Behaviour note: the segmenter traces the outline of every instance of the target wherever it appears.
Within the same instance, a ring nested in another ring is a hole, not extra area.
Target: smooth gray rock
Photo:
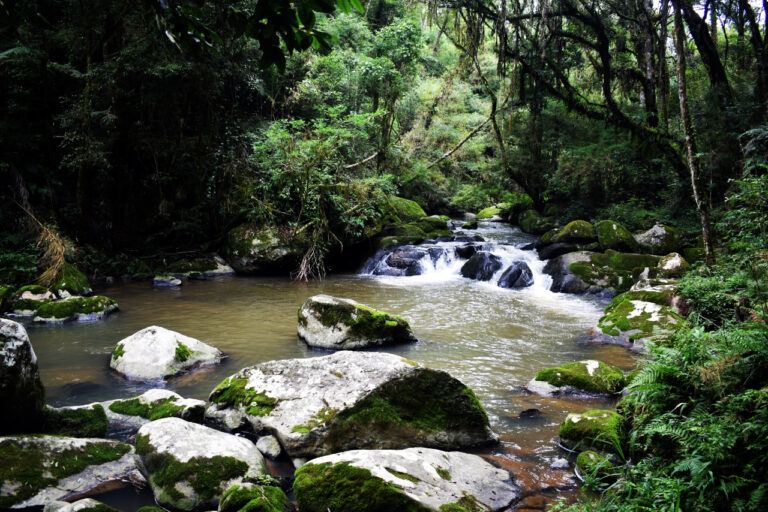
[[[313,459],[302,470],[308,470],[312,465],[346,463],[352,466],[369,470],[373,476],[390,483],[400,489],[409,498],[430,510],[439,511],[441,506],[457,503],[461,500],[474,499],[479,506],[477,510],[497,511],[506,510],[523,494],[508,471],[498,468],[476,455],[458,452],[448,452],[425,448],[411,448],[402,450],[355,450]],[[301,503],[300,486],[296,496]]]
[[[503,272],[498,282],[498,286],[504,288],[523,288],[531,286],[534,282],[532,272],[529,266],[523,261],[514,262],[514,263]]]
[[[222,429],[245,428],[257,433],[268,432],[274,434],[290,457],[313,457],[350,449],[367,448],[375,449],[426,446],[448,449],[457,449],[496,441],[496,437],[489,428],[487,416],[471,390],[445,372],[428,369],[393,354],[341,351],[328,356],[267,362],[246,368],[226,379],[210,394],[206,420]],[[378,418],[381,404],[388,404],[392,415]],[[425,423],[431,424],[432,428],[421,428]]]
[[[129,379],[142,380],[156,380],[168,378],[198,366],[217,363],[225,356],[217,349],[198,340],[158,326],[150,326],[118,342],[113,351],[109,364],[112,369]]]
[[[155,276],[153,279],[153,286],[159,288],[172,287],[179,286],[183,283],[181,280],[171,275],[163,275],[159,276]]]
[[[501,259],[497,256],[486,251],[479,251],[471,256],[468,261],[464,264],[460,270],[461,276],[475,280],[486,281],[490,280],[493,276],[502,266]]]
[[[680,236],[677,230],[668,226],[656,223],[652,228],[638,235],[635,235],[635,239],[644,252],[651,254],[661,255],[665,255],[678,250],[680,243]]]
[[[0,416],[0,434],[15,433],[30,431],[40,422],[45,401],[44,396],[44,389],[40,379],[36,356],[24,327],[20,324],[10,320],[0,319],[0,394],[3,398],[3,412]]]
[[[136,441],[144,472],[148,475],[151,487],[156,500],[159,504],[182,510],[213,508],[217,506],[222,493],[233,485],[241,483],[245,478],[254,478],[267,474],[266,465],[262,455],[253,443],[245,438],[222,432],[177,418],[164,418],[144,425],[139,429]],[[243,470],[237,470],[227,478],[220,481],[210,481],[211,496],[207,497],[193,487],[191,482],[183,477],[193,477],[205,468],[219,468],[223,463],[221,457],[231,461],[239,461]],[[185,463],[189,469],[178,472],[180,480],[160,486],[153,476],[157,473]]]
[[[279,457],[282,452],[282,449],[279,442],[276,437],[270,435],[259,438],[256,445],[260,452],[265,456],[271,459],[275,459]]]
[[[166,402],[181,409],[173,413],[173,417],[178,417],[191,422],[202,423],[206,404],[203,400],[184,398],[175,392],[165,389],[155,388],[135,397],[111,400],[100,402],[106,412],[110,431],[119,431],[123,433],[137,431],[141,426],[153,420],[137,415],[130,415],[113,411],[111,407],[115,404],[115,408],[120,410],[120,404],[129,401],[136,400],[142,405],[147,406],[150,410]]]

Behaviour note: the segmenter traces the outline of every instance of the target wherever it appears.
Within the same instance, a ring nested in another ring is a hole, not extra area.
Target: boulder
[[[541,260],[548,260],[564,254],[579,251],[579,245],[571,243],[559,242],[557,243],[551,243],[541,244],[536,246],[537,252]]]
[[[498,206],[493,206],[485,208],[479,211],[476,216],[476,220],[487,220],[491,221],[496,222],[502,221],[501,212],[502,214],[502,209]]]
[[[270,435],[268,436],[264,436],[258,439],[256,445],[260,452],[267,457],[271,459],[275,459],[279,457],[282,452],[282,449],[279,442],[276,437]]]
[[[69,321],[88,322],[98,321],[119,310],[117,302],[105,296],[94,296],[88,297],[70,296],[61,300],[47,301],[39,304],[34,313],[34,322],[45,323],[61,323]]]
[[[592,360],[573,362],[539,371],[534,378],[526,385],[526,389],[532,393],[544,396],[555,396],[584,393],[608,395],[620,393],[625,384],[624,372],[619,368],[600,361]]]
[[[680,278],[691,269],[690,265],[679,253],[670,253],[660,259],[657,265],[658,277],[665,278]]]
[[[351,449],[374,449],[425,446],[446,449],[456,449],[493,442],[496,438],[490,429],[485,411],[471,390],[445,372],[429,369],[395,355],[383,353],[340,351],[328,356],[267,362],[246,368],[223,381],[209,396],[211,404],[206,412],[207,421],[224,429],[246,429],[257,433],[269,432],[276,436],[290,457],[314,457]]]
[[[395,214],[401,222],[408,222],[416,220],[426,216],[426,214],[419,204],[414,201],[405,198],[394,196],[390,196],[387,200],[386,210],[389,210],[385,213]]]
[[[425,448],[410,448],[402,450],[354,450],[314,459],[297,470],[295,475],[294,490],[301,512],[358,512],[391,510],[418,511],[467,511],[472,510],[495,511],[506,510],[523,493],[508,471],[496,467],[478,456],[459,452],[448,452]]]
[[[421,269],[420,262],[427,254],[425,250],[408,247],[395,249],[387,258],[386,262],[390,267],[404,270],[404,275],[418,275]]]
[[[602,288],[588,284],[573,272],[570,270],[573,264],[584,262],[585,263],[591,262],[592,253],[583,251],[564,254],[550,259],[544,267],[543,272],[551,276],[553,280],[551,287],[552,291],[558,292],[579,294],[584,293],[599,293]]]
[[[293,510],[289,503],[288,499],[284,492],[278,487],[270,485],[260,485],[248,482],[230,487],[222,496],[219,505],[218,512],[288,512]]]
[[[595,229],[601,250],[605,251],[611,249],[624,252],[638,252],[639,246],[637,242],[629,230],[616,222],[611,220],[603,220],[595,223]]]
[[[223,256],[228,263],[237,273],[253,275],[282,273],[293,269],[300,261],[304,253],[304,247],[300,240],[293,239],[275,227],[268,226],[258,227],[246,224],[235,228],[228,233],[227,238],[223,251]]]
[[[576,220],[569,223],[557,232],[558,233],[551,238],[551,242],[556,243],[589,243],[597,241],[597,237],[594,228],[589,222],[582,220]]]
[[[646,341],[655,337],[668,335],[682,319],[672,308],[666,305],[670,300],[671,292],[647,291],[630,291],[616,296],[605,310],[605,314],[600,319],[596,328],[591,331],[596,341],[627,345],[636,351],[643,352]]]
[[[542,217],[536,210],[530,209],[523,212],[519,215],[518,222],[522,230],[528,233],[537,234],[543,234],[555,227],[555,222],[553,218],[549,217]]]
[[[553,277],[552,290],[568,293],[598,293],[605,292],[613,295],[629,290],[647,268],[655,268],[659,260],[658,256],[630,253],[620,253],[609,249],[604,253],[595,253],[584,251],[565,254],[549,260],[543,271]]]
[[[478,251],[461,267],[460,272],[463,277],[483,281],[489,281],[497,271],[501,268],[502,264],[501,259],[497,256],[487,251]]]
[[[65,263],[60,270],[50,287],[61,298],[67,298],[73,296],[86,296],[91,294],[92,290],[89,282],[86,276],[78,269],[73,264]]]
[[[478,228],[478,223],[476,219],[474,220],[468,221],[462,224],[461,229],[473,230]]]
[[[478,250],[478,246],[470,243],[465,245],[455,247],[455,252],[456,256],[463,259],[467,259],[471,258],[475,254],[476,254]]]
[[[514,263],[503,272],[498,282],[498,286],[505,288],[524,288],[532,285],[534,281],[532,272],[529,266],[524,261],[519,261]]]
[[[359,349],[376,346],[416,342],[416,338],[413,334],[407,321],[401,317],[383,312],[349,299],[339,298],[326,295],[316,295],[306,300],[299,310],[298,336],[310,346],[334,350]]]
[[[153,279],[153,286],[157,288],[164,288],[180,286],[182,283],[182,281],[172,275],[156,275]]]
[[[618,475],[618,473],[609,459],[594,451],[583,451],[577,456],[575,466],[576,472],[582,480],[587,476],[606,484],[615,480]]]
[[[199,366],[220,362],[225,355],[219,350],[198,340],[158,326],[150,326],[118,342],[113,350],[110,364],[111,368],[128,379],[141,380],[151,380],[166,379]]]
[[[197,423],[203,423],[206,403],[201,400],[184,398],[172,391],[158,388],[149,390],[142,394],[133,398],[110,400],[102,403],[108,420],[110,430],[124,432],[135,432],[143,425],[152,421],[169,417],[174,417]]]
[[[253,443],[245,438],[222,432],[177,418],[165,418],[142,425],[136,436],[136,453],[140,456],[143,468],[148,477],[155,499],[161,505],[180,510],[208,509],[216,507],[224,491],[248,478],[257,478],[267,473],[264,458]]]
[[[650,229],[634,237],[640,247],[645,253],[659,255],[664,255],[678,250],[681,240],[680,233],[675,228],[657,223]]]
[[[103,439],[88,439],[53,436],[13,436],[0,438],[0,483],[0,508],[19,508],[41,506],[51,502],[77,496],[83,497],[91,493],[102,492],[106,488],[123,486],[125,482],[142,483],[143,479],[137,469],[133,449],[130,445]]]
[[[0,319],[0,394],[3,398],[4,406],[0,421],[0,434],[28,432],[32,431],[42,419],[45,401],[44,389],[39,376],[36,356],[24,327],[20,324],[10,320]]]
[[[105,437],[108,430],[108,420],[103,406],[97,403],[80,406],[55,408],[47,405],[44,411],[44,419],[41,425],[33,431],[54,435],[62,435],[72,437]]]
[[[558,434],[562,444],[567,448],[579,451],[590,450],[622,456],[626,443],[625,419],[616,412],[611,410],[589,410],[581,414],[569,413],[559,428]]]
[[[43,512],[121,512],[121,511],[96,500],[89,498],[85,498],[69,503],[65,501],[54,501],[46,503],[43,509]]]

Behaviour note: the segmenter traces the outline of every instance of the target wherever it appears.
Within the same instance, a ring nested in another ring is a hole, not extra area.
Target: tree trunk
[[[687,94],[685,50],[685,38],[680,6],[675,4],[674,9],[675,37],[675,44],[677,56],[677,66],[678,92],[680,113],[685,136],[685,143],[693,195],[700,217],[705,254],[707,264],[715,263],[710,234],[708,205],[702,196],[699,187],[699,173],[697,152],[690,114],[688,110]]]
[[[666,56],[667,50],[667,33],[669,17],[669,0],[663,0],[660,16],[660,28],[659,45],[657,57],[658,67],[658,84],[657,88],[658,96],[658,104],[660,109],[661,119],[661,125],[664,132],[668,132],[669,128],[669,98],[670,94],[669,85],[669,73]]]

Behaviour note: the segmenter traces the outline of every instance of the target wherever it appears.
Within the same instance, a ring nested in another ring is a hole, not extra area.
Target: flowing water
[[[593,298],[549,292],[550,278],[541,272],[543,265],[534,252],[518,249],[532,240],[518,230],[502,224],[482,223],[477,233],[486,239],[477,246],[498,256],[504,264],[488,283],[465,279],[458,273],[465,260],[457,257],[454,249],[465,242],[439,242],[417,246],[427,254],[419,261],[413,276],[371,275],[381,268],[388,253],[377,254],[359,275],[332,275],[321,281],[302,284],[279,278],[218,277],[207,281],[187,281],[177,289],[153,289],[149,283],[122,284],[98,291],[119,301],[120,312],[99,323],[28,327],[50,404],[60,406],[130,396],[143,392],[147,386],[117,377],[107,367],[114,343],[149,325],[160,325],[212,344],[228,354],[224,363],[168,382],[167,387],[187,397],[204,399],[219,382],[242,367],[269,360],[323,356],[326,352],[310,349],[296,336],[296,310],[307,297],[320,293],[346,297],[407,318],[420,341],[416,344],[385,349],[434,368],[444,369],[473,388],[488,411],[492,426],[503,442],[492,450],[512,471],[528,471],[529,484],[546,489],[553,477],[549,469],[553,461],[565,455],[556,445],[557,428],[567,412],[607,406],[607,401],[549,398],[528,395],[520,388],[542,368],[594,357],[631,370],[637,358],[621,347],[586,344],[583,334],[596,323],[606,302]],[[521,289],[503,289],[495,284],[506,265],[522,259],[532,270],[534,285]],[[526,409],[539,409],[535,417],[519,417]],[[129,506],[120,498],[112,504]]]

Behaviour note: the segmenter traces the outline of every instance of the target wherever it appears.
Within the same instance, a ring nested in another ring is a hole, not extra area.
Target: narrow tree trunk
[[[707,264],[715,263],[710,234],[708,206],[699,189],[699,173],[697,152],[691,119],[687,103],[686,61],[685,60],[685,38],[680,6],[675,4],[674,8],[675,42],[677,60],[678,95],[679,99],[680,113],[684,131],[687,157],[690,172],[693,195],[700,217],[705,254]]]
[[[657,88],[658,94],[658,103],[660,111],[662,128],[666,133],[669,129],[669,98],[670,94],[669,87],[669,72],[667,62],[667,34],[669,18],[669,0],[663,0],[660,16],[660,28],[659,45],[657,57],[658,67],[658,84]]]

